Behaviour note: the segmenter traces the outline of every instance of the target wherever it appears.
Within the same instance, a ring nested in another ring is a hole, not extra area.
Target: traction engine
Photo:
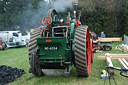
[[[43,76],[44,74],[42,71],[42,69],[67,69],[67,72],[69,72],[69,66],[75,65],[73,66],[76,67],[76,70],[79,77],[87,77],[90,75],[91,67],[91,63],[94,62],[93,42],[90,38],[90,35],[88,26],[84,25],[84,26],[80,24],[80,22],[77,18],[77,3],[73,3],[73,17],[71,20],[70,13],[69,13],[67,18],[66,20],[62,19],[58,13],[54,9],[50,9],[48,13],[48,16],[43,18],[42,21],[43,26],[34,30],[31,34],[31,36],[29,44],[29,58],[30,68],[29,72],[34,74],[36,76]]]

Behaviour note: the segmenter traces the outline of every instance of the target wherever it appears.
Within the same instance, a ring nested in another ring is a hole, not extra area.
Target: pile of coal
[[[4,65],[0,66],[0,85],[3,85],[13,81],[17,78],[24,74],[25,74],[24,70],[19,69],[10,67],[10,66],[9,66]]]

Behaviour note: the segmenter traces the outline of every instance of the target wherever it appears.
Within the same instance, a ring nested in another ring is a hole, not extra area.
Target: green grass
[[[97,59],[97,56],[104,56],[106,52],[107,53],[112,53],[119,54],[124,53],[117,50],[116,51],[115,46],[120,44],[123,42],[114,42],[113,45],[113,49],[110,51],[105,51],[101,53],[95,53],[95,60],[91,67],[91,73],[89,77],[87,78],[78,78],[77,76],[76,69],[73,67],[71,71],[70,75],[66,76],[49,76],[37,77],[32,74],[28,73],[29,66],[28,57],[28,49],[26,48],[18,48],[8,49],[4,51],[1,50],[0,53],[0,65],[7,65],[12,67],[16,67],[20,69],[24,69],[26,73],[22,76],[18,78],[13,82],[12,82],[7,85],[103,85],[104,81],[103,79],[100,79],[100,74],[99,70],[101,69],[105,69],[106,63],[104,59],[102,60]],[[128,85],[128,81],[127,83],[128,78],[127,78],[120,76],[119,71],[115,71],[115,77],[118,85]],[[112,60],[114,66],[120,66],[118,60]],[[109,85],[109,82],[107,78],[106,85]],[[112,84],[113,85],[115,85],[113,80],[111,80]]]

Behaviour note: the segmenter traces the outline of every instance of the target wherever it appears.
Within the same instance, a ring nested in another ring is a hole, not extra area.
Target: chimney
[[[73,18],[76,19],[78,14],[77,12],[78,4],[79,3],[73,3],[75,2],[72,3],[73,9]]]

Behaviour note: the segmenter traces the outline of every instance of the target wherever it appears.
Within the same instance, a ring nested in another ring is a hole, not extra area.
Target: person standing
[[[106,38],[105,34],[103,33],[105,32],[101,32],[101,34],[100,38]]]

